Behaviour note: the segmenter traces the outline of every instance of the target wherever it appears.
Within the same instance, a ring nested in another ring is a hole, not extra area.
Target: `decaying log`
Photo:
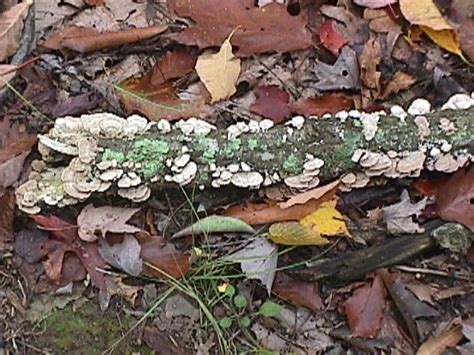
[[[294,117],[287,125],[274,126],[270,120],[240,122],[225,129],[219,129],[208,123],[194,118],[171,125],[163,120],[152,124],[142,117],[134,115],[126,119],[106,113],[60,118],[48,134],[39,138],[39,149],[43,160],[34,162],[32,173],[28,181],[17,189],[17,199],[20,209],[28,213],[38,213],[43,205],[62,206],[86,200],[94,194],[112,193],[136,202],[148,200],[152,189],[178,185],[203,189],[216,188],[230,184],[243,188],[254,189],[282,181],[290,187],[302,190],[317,186],[320,182],[341,178],[343,188],[353,188],[365,186],[373,175],[393,178],[419,175],[422,169],[451,172],[471,161],[474,154],[474,106],[463,110],[448,110],[433,112],[417,112],[417,116],[408,115],[400,108],[387,115],[380,113],[341,112],[334,117],[312,118]]]

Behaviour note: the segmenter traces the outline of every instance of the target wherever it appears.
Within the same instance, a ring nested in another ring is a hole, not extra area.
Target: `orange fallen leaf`
[[[312,199],[316,200],[322,197],[327,193],[332,191],[336,189],[339,183],[339,180],[336,180],[330,183],[296,195],[291,197],[287,201],[279,203],[279,206],[283,208],[288,208],[294,205],[299,204],[304,204]]]
[[[352,97],[336,94],[328,94],[321,97],[313,98],[308,98],[299,100],[290,104],[290,110],[295,113],[307,116],[315,115],[316,116],[321,116],[327,113],[334,114],[342,110],[351,110],[354,106],[354,101]]]

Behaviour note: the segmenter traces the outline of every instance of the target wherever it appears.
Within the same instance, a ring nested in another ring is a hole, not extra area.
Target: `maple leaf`
[[[337,31],[334,25],[334,20],[327,20],[320,30],[320,38],[322,43],[324,47],[331,51],[336,57],[339,55],[340,50],[344,45],[348,43],[347,39]]]
[[[226,99],[233,95],[236,91],[236,83],[240,73],[240,59],[235,58],[232,52],[232,46],[230,42],[235,30],[234,30],[222,44],[218,53],[212,53],[206,52],[200,55],[196,63],[195,69],[202,82],[211,95],[211,103]]]
[[[289,101],[289,94],[275,85],[259,87],[254,91],[257,97],[254,103],[250,107],[250,111],[251,111],[264,117],[270,119],[276,123],[280,123],[286,121],[291,115],[291,113],[288,105]]]
[[[299,16],[291,16],[284,5],[273,3],[262,8],[256,7],[254,0],[168,0],[169,11],[180,17],[190,18],[194,21],[194,25],[177,34],[172,38],[177,42],[187,45],[197,45],[200,49],[219,46],[238,25],[242,30],[235,34],[233,41],[234,45],[239,48],[238,56],[249,56],[256,53],[273,52],[288,52],[305,49],[311,47],[313,43],[310,33],[306,27],[307,21],[302,12]]]
[[[381,326],[384,315],[385,301],[386,293],[382,279],[379,275],[376,275],[371,286],[367,285],[355,290],[352,296],[344,302],[345,313],[348,319],[349,326],[353,332],[353,335],[368,338],[375,337]]]
[[[78,233],[80,238],[85,241],[91,242],[97,240],[96,232],[99,231],[102,237],[105,237],[107,232],[116,233],[134,233],[142,230],[126,223],[135,213],[136,213],[141,209],[137,208],[126,208],[107,206],[95,208],[91,203],[82,209],[77,219],[77,223],[79,227]]]

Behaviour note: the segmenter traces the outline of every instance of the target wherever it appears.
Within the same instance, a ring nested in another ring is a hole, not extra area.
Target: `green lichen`
[[[165,165],[160,161],[151,161],[146,163],[143,167],[139,169],[139,171],[143,176],[146,179],[150,179],[162,172],[164,171],[165,167]]]
[[[238,152],[241,148],[242,142],[240,138],[236,138],[228,143],[223,150],[224,154],[227,156],[232,156],[234,153]]]
[[[252,138],[248,140],[248,146],[251,151],[255,150],[258,146],[258,140],[253,138]]]
[[[211,138],[207,138],[203,136],[201,136],[197,139],[196,144],[196,148],[202,155],[202,159],[207,162],[210,163],[215,163],[216,159],[216,155],[218,150],[218,144],[216,140]]]
[[[125,160],[125,156],[123,152],[117,151],[107,148],[104,152],[102,156],[102,161],[110,161],[114,160],[118,162],[119,163],[123,163]]]
[[[134,142],[132,150],[127,154],[127,160],[134,162],[157,161],[155,160],[163,161],[164,158],[170,150],[170,146],[166,141],[158,139],[153,139],[145,138]]]
[[[291,153],[284,162],[283,165],[283,169],[287,172],[295,175],[300,174],[303,170],[303,164],[302,162],[295,154]]]

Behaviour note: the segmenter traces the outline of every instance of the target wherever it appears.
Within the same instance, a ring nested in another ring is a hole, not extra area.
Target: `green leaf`
[[[259,310],[259,314],[266,317],[270,317],[277,316],[281,311],[281,307],[280,305],[273,302],[268,301],[263,304],[262,305]]]
[[[234,296],[236,291],[235,287],[229,284],[228,284],[226,289],[224,295],[228,297],[232,297]]]
[[[241,309],[246,307],[247,305],[247,299],[242,295],[240,294],[234,297],[234,303],[237,308]]]
[[[251,322],[250,318],[247,316],[245,316],[241,318],[240,322],[243,327],[248,328],[250,326]]]
[[[172,238],[177,238],[193,234],[195,235],[200,234],[219,233],[226,232],[255,233],[255,230],[251,226],[244,222],[236,218],[232,217],[224,216],[220,216],[214,215],[202,219],[195,223],[191,226],[186,228],[175,234],[174,234]]]
[[[219,324],[221,328],[226,329],[230,328],[232,325],[233,321],[232,319],[228,317],[225,317],[219,320]]]

